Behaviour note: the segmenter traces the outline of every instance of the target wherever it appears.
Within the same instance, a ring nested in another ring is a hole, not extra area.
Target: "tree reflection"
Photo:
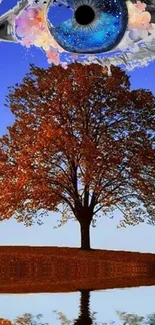
[[[84,324],[88,325],[92,325],[93,323],[90,313],[90,305],[89,307],[90,301],[90,291],[86,290],[81,290],[80,307],[80,311],[78,319],[72,324],[76,325],[80,325]]]
[[[118,316],[120,321],[122,321],[118,324],[122,325],[155,325],[155,313],[150,315],[148,315],[145,317],[137,315],[137,314],[118,311],[116,311],[117,316]],[[90,313],[88,318],[88,315],[80,315],[78,319],[73,321],[67,320],[67,318],[64,314],[60,312],[54,311],[55,312],[59,315],[59,320],[62,322],[59,324],[64,325],[86,325],[90,324],[95,325],[115,325],[119,323],[118,322],[113,320],[109,322],[96,322],[96,317],[93,315],[97,314],[96,312]]]
[[[35,316],[29,313],[25,313],[21,316],[19,316],[13,321],[7,320],[9,319],[0,318],[0,325],[49,325],[49,324],[42,321],[41,318],[44,316],[41,314],[39,314]]]
[[[95,312],[90,312],[90,295],[91,291],[87,290],[80,290],[81,295],[80,300],[79,313],[79,317],[72,322],[72,321],[68,320],[66,316],[62,313],[61,312],[53,311],[59,316],[60,324],[63,325],[71,325],[69,324],[76,325],[113,325],[117,324],[117,321],[113,320],[109,322],[97,322],[96,319],[95,314],[98,314]],[[124,312],[122,311],[116,310],[116,314],[119,318],[120,321],[120,325],[155,325],[155,313],[150,315],[148,315],[145,317],[137,315],[138,314]]]
[[[55,310],[52,311],[57,314],[58,317],[56,318],[59,319],[61,323],[59,324],[64,325],[68,325],[73,324],[71,320],[68,320],[66,316],[61,312],[58,312]]]
[[[80,290],[81,295],[80,299],[79,314],[78,318],[73,320],[73,321],[67,319],[66,315],[63,313],[56,310],[52,311],[57,315],[57,319],[61,322],[58,323],[61,325],[114,325],[118,324],[118,321],[114,320],[109,321],[111,322],[99,322],[97,321],[95,316],[96,312],[91,312],[90,309],[90,295],[91,291],[87,290]],[[155,313],[148,315],[145,317],[132,313],[128,313],[123,311],[116,310],[116,314],[120,321],[119,325],[155,325]],[[0,318],[0,325],[52,325],[52,321],[51,324],[43,322],[43,315],[39,314],[35,316],[29,313],[26,313],[21,316],[18,316],[14,321],[10,321],[9,319]]]
[[[23,316],[16,318],[13,324],[14,325],[50,325],[47,323],[45,323],[40,319],[44,316],[41,314],[37,314],[39,315],[33,316],[33,315],[29,313],[25,313]]]
[[[141,316],[137,316],[139,315],[133,313],[131,314],[125,312],[117,311],[116,312],[119,317],[121,321],[122,320],[123,323],[121,324],[126,325],[155,325],[155,313],[151,314],[152,315],[148,315],[145,317]]]
[[[58,312],[54,310],[54,311],[58,316],[59,320],[61,321],[61,325],[71,325],[69,324],[76,325],[84,325],[82,324],[89,325],[93,325],[94,318],[94,314],[96,313],[90,313],[90,307],[89,309],[90,299],[90,291],[88,290],[80,290],[81,296],[80,298],[79,317],[73,321],[67,320],[66,316],[62,313]]]

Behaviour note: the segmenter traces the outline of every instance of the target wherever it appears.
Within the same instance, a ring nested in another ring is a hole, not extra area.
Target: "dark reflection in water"
[[[92,325],[93,323],[90,312],[90,291],[88,290],[81,290],[80,305],[80,314],[78,318],[73,324],[76,325],[81,325],[85,324],[88,325]]]
[[[130,314],[126,312],[116,311],[116,312],[119,317],[119,324],[122,325],[155,325],[155,313],[150,315],[145,316],[147,317],[140,316],[136,314]],[[101,322],[103,323],[96,322],[96,317],[93,315],[97,313],[93,312],[91,316],[89,313],[89,317],[83,315],[81,318],[81,314],[78,319],[72,322],[73,321],[68,320],[66,316],[62,313],[61,312],[53,311],[57,313],[61,325],[68,325],[72,324],[73,325],[78,324],[86,325],[90,324],[95,325],[115,325],[117,321],[113,320],[111,321],[107,323],[108,322]],[[14,322],[1,318],[0,319],[0,324],[3,325],[51,325],[47,323],[45,323],[40,319],[44,316],[41,314],[37,314],[39,315],[34,316],[28,313],[25,313],[25,314],[17,318],[16,318]]]
[[[107,322],[101,322],[97,322],[95,314],[98,314],[95,312],[90,312],[90,300],[91,290],[80,290],[80,294],[79,317],[72,321],[67,319],[66,315],[60,311],[54,310],[53,311],[56,315],[60,325],[155,325],[155,313],[149,314],[144,317],[134,313],[129,313],[125,311],[116,310],[116,319],[112,319],[111,321]],[[8,319],[0,318],[0,325],[54,325],[51,318],[51,322],[47,323],[43,321],[43,314],[39,314],[35,316],[29,312],[17,317],[13,322]],[[104,311],[104,306],[103,309]]]
[[[56,313],[59,314],[59,318],[61,322],[61,325],[70,325],[68,324],[77,325],[113,325],[118,324],[115,319],[113,320],[107,323],[108,322],[101,322],[103,323],[96,322],[96,318],[95,316],[96,312],[91,313],[90,310],[90,291],[88,290],[81,290],[80,306],[79,311],[80,311],[78,319],[74,320],[73,322],[69,321],[63,313]],[[140,316],[136,314],[119,311],[117,309],[116,313],[119,318],[119,319],[119,325],[155,325],[155,313],[145,316],[147,317]]]

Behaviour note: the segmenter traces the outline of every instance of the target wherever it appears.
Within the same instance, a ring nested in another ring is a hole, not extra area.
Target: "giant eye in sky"
[[[19,43],[27,48],[31,48],[33,45],[43,50],[46,54],[48,63],[62,66],[66,69],[71,62],[82,62],[86,64],[96,63],[109,69],[111,64],[125,66],[126,70],[131,70],[137,67],[148,65],[155,57],[155,0],[116,0],[20,0],[12,9],[4,13],[0,18],[0,41]],[[1,6],[8,2],[0,0]]]
[[[70,0],[68,4],[72,7],[73,13],[72,18],[65,21],[55,27],[51,26],[50,31],[52,35],[60,46],[66,50],[66,51],[80,53],[102,53],[111,50],[117,46],[121,40],[126,30],[128,22],[128,13],[126,5],[125,0]]]

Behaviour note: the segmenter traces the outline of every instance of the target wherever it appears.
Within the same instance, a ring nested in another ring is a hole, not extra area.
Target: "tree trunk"
[[[80,221],[81,233],[81,249],[88,250],[92,249],[90,247],[90,221],[86,220],[81,222]]]

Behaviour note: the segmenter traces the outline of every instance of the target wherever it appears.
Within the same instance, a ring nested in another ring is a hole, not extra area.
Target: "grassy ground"
[[[88,251],[84,251],[78,248],[58,247],[40,247],[18,246],[0,246],[0,292],[12,293],[45,292],[61,292],[74,291],[82,289],[102,289],[111,288],[130,287],[148,285],[155,285],[155,254],[134,252],[102,250],[95,249]]]

